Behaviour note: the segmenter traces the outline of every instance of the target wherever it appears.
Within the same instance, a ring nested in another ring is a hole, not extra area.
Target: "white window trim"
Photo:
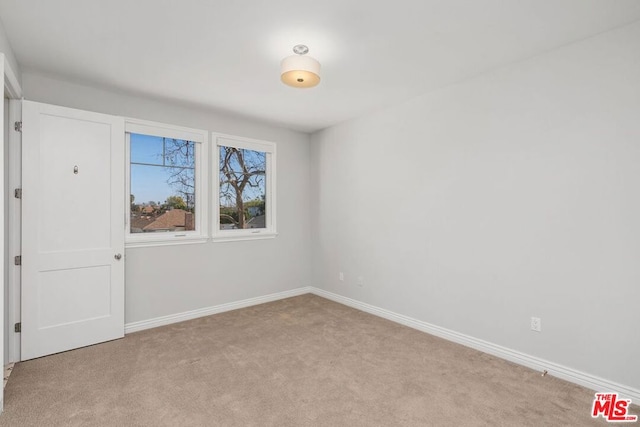
[[[213,210],[212,219],[212,241],[217,242],[222,242],[246,240],[271,239],[277,237],[276,224],[276,144],[272,142],[212,132],[212,139],[213,151],[211,173]],[[220,146],[227,146],[265,152],[266,156],[267,169],[265,177],[266,181],[265,213],[266,220],[264,229],[226,230],[220,230],[219,218],[220,212],[220,193],[219,178]]]
[[[157,246],[182,244],[203,243],[209,239],[209,218],[208,214],[209,198],[208,158],[209,132],[205,130],[201,130],[176,126],[160,123],[129,118],[125,118],[126,152],[126,178],[125,247],[129,248],[134,247]],[[195,222],[196,230],[170,233],[130,233],[130,170],[130,133],[134,133],[179,139],[195,142],[195,183],[196,215]]]

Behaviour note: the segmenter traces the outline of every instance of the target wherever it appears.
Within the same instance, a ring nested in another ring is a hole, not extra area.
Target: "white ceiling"
[[[640,19],[640,0],[335,0],[311,1],[297,0],[58,0],[0,0],[0,16],[15,54],[23,70],[29,70],[96,85],[223,110],[309,132],[314,131],[480,73]],[[296,89],[285,86],[279,81],[279,62],[298,43],[308,44],[311,55],[322,63],[322,82],[314,89]]]

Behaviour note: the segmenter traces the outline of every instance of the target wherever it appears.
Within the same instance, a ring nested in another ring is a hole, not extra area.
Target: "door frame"
[[[19,266],[14,265],[14,256],[19,255],[21,247],[21,207],[20,200],[13,197],[13,190],[21,187],[21,134],[14,129],[13,123],[21,120],[21,111],[22,89],[16,75],[8,62],[2,54],[4,65],[4,82],[5,94],[9,99],[9,122],[4,124],[8,129],[8,150],[8,192],[4,201],[4,208],[8,208],[8,217],[4,219],[8,224],[8,235],[3,238],[8,240],[8,252],[4,257],[6,266],[8,270],[8,281],[5,285],[2,297],[8,296],[8,301],[2,301],[2,307],[7,307],[8,312],[6,317],[8,322],[3,329],[8,339],[8,360],[3,360],[3,366],[8,363],[20,362],[20,334],[14,332],[14,324],[20,322],[20,295],[21,291],[20,270]],[[6,350],[3,341],[3,355]]]
[[[8,185],[13,185],[11,166],[11,152],[5,159],[5,149],[11,150],[12,138],[11,113],[7,123],[5,123],[4,98],[0,110],[0,127],[2,131],[3,147],[0,151],[0,163],[2,167],[0,177],[0,186],[3,195],[2,208],[0,212],[1,223],[0,234],[2,241],[9,243],[5,254],[5,243],[0,246],[0,277],[2,277],[3,287],[0,297],[0,316],[3,326],[0,330],[0,341],[2,345],[2,352],[0,356],[3,371],[5,363],[13,359],[11,351],[14,343],[14,338],[10,332],[10,327],[14,315],[10,298],[5,296],[15,290],[13,281],[15,274],[11,255],[16,248],[11,239],[14,224],[10,222],[12,207],[10,192],[5,190],[12,188]],[[4,53],[0,53],[0,70],[4,79],[4,91],[11,104],[11,100],[20,99],[22,95],[22,90],[18,79]],[[0,411],[4,410],[4,390],[3,387],[0,391]],[[7,160],[8,178],[5,183],[5,161]],[[8,232],[5,236],[5,226],[8,226]],[[5,360],[5,352],[8,352],[8,360]],[[5,272],[9,277],[5,281]],[[5,218],[5,211],[9,213]]]

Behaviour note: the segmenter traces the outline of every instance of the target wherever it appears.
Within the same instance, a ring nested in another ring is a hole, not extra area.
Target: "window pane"
[[[131,204],[130,233],[187,231],[195,230],[195,143],[190,141],[135,134],[130,134],[131,158],[130,166]]]
[[[266,228],[266,152],[223,146],[219,146],[220,161],[219,168],[220,192],[220,212],[219,225],[221,230],[238,229]]]
[[[145,135],[135,134],[131,134],[130,141],[130,161],[134,163],[159,164],[163,164],[162,154],[163,152],[163,138]]]

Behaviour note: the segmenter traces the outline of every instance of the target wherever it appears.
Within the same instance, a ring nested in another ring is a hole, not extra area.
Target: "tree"
[[[193,211],[195,204],[195,142],[170,138],[163,138],[164,152],[164,164],[170,167],[170,174],[167,183],[172,186],[181,197],[185,204],[184,209]]]
[[[232,147],[220,146],[220,203],[222,207],[234,207],[237,215],[230,215],[221,208],[220,221],[233,223],[239,229],[246,228],[247,216],[245,210],[245,199],[257,191],[262,193],[260,197],[264,195],[266,164],[266,153]]]
[[[169,208],[186,210],[187,206],[183,198],[179,196],[173,195],[175,196],[170,196],[166,199],[165,203]]]

